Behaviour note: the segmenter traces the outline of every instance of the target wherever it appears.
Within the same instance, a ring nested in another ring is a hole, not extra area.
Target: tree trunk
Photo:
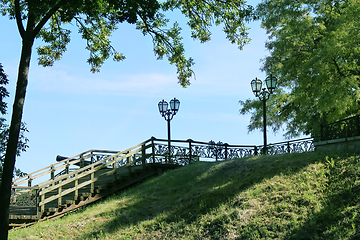
[[[9,211],[11,192],[12,181],[14,166],[15,166],[16,152],[19,136],[26,90],[28,81],[28,74],[32,49],[34,38],[28,31],[23,38],[22,45],[22,49],[18,73],[18,77],[15,96],[10,127],[9,138],[7,144],[6,154],[4,160],[2,181],[0,189],[0,204],[1,208],[0,215],[0,240],[6,240],[8,236],[9,222]],[[28,30],[31,29],[28,24]]]

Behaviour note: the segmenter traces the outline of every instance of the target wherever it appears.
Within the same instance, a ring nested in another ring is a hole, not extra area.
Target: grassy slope
[[[151,179],[135,187],[61,219],[43,222],[29,228],[10,232],[9,239],[104,239],[267,239],[271,238],[288,239],[360,239],[359,192],[359,168],[360,164],[357,156],[353,157],[327,157],[311,153],[299,154],[257,157],[213,163],[200,162],[175,170],[169,171],[159,177]]]

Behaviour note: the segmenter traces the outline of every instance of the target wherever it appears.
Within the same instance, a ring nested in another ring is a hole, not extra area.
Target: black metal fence
[[[360,116],[358,115],[353,117],[352,117],[321,126],[321,135],[320,140],[323,141],[335,139],[352,137],[356,136],[360,136]]]
[[[195,141],[191,139],[185,140],[171,140],[170,154],[168,148],[168,140],[162,139],[157,139],[153,137],[151,139],[152,150],[149,156],[148,162],[163,162],[163,158],[170,157],[178,163],[182,160],[184,165],[192,161],[195,161],[200,159],[204,161],[213,160],[222,160],[247,157],[249,156],[260,155],[263,153],[263,146],[251,145],[232,145],[220,142],[216,143],[213,141],[205,142]],[[316,150],[313,143],[313,138],[304,138],[295,140],[280,142],[267,145],[267,151],[269,155],[289,153],[293,153],[297,152],[299,153],[312,151]]]

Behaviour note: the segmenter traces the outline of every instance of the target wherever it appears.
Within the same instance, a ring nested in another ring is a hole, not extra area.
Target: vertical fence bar
[[[51,165],[51,168],[50,177],[53,181],[54,179],[55,173],[54,175],[55,172],[54,167],[55,166]]]
[[[41,210],[39,205],[40,201],[40,197],[39,195],[40,189],[37,189],[36,192],[37,197],[36,198],[36,209],[37,215],[39,218],[41,214]]]
[[[32,179],[30,173],[28,176],[28,187],[31,187],[32,185]]]
[[[95,185],[94,181],[95,177],[94,167],[92,164],[91,169],[92,173],[91,174],[91,186],[90,193],[94,194],[95,192]]]
[[[288,140],[287,143],[288,153],[291,153],[290,144],[290,142]]]
[[[217,162],[218,160],[218,149],[219,151],[218,146],[217,144],[215,147],[215,156]]]
[[[59,194],[58,202],[58,206],[62,205],[62,195],[61,197],[62,191],[62,186],[59,186],[58,189],[58,196]]]
[[[75,179],[75,194],[74,192],[75,196],[75,200],[79,200],[79,196],[78,185],[78,178],[77,177],[78,173],[77,173],[74,175]]]
[[[80,157],[80,168],[83,168],[84,166],[84,159],[82,154]]]
[[[191,163],[192,155],[192,143],[191,145],[192,140],[190,139],[188,139],[189,145],[189,165]]]
[[[69,165],[69,160],[67,160],[65,168],[65,174],[69,174],[69,167],[70,163]],[[64,178],[64,180],[65,180],[65,179]]]
[[[55,174],[54,165],[51,165],[51,168],[50,177],[53,181],[55,177]],[[52,185],[53,187],[55,184],[55,182],[53,182]]]
[[[257,150],[257,146],[254,146],[254,154],[255,156],[258,155]]]
[[[146,152],[145,143],[141,146],[142,158],[142,163],[143,167],[145,167],[146,161]]]
[[[223,144],[225,145],[225,160],[227,160],[228,156],[228,144],[227,143]]]
[[[115,181],[117,180],[116,162],[114,157],[112,160],[114,161],[112,165],[114,173],[113,171],[114,182]]]
[[[155,163],[155,148],[154,137],[151,138],[152,152],[152,163]]]
[[[44,203],[41,207],[41,212],[42,214],[45,210],[45,205]],[[45,194],[42,194],[41,197],[41,202],[45,201]],[[40,191],[44,190],[42,189],[44,188],[40,189]]]
[[[131,156],[129,156],[127,157],[127,161],[126,166],[127,164],[130,168],[131,160]]]
[[[94,162],[94,155],[92,150],[90,154],[91,155],[90,160],[91,158],[91,164],[95,163]]]

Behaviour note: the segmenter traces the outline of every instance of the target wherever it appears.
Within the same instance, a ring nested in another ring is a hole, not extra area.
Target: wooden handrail
[[[45,204],[55,200],[65,195],[70,193],[75,192],[79,189],[91,184],[95,182],[101,178],[107,175],[113,174],[116,170],[116,168],[108,172],[103,173],[95,178],[93,173],[108,166],[116,166],[116,163],[126,158],[128,158],[141,152],[151,147],[151,144],[145,145],[150,141],[146,141],[142,143],[130,148],[110,156],[99,161],[76,170],[64,175],[60,176],[55,179],[52,179],[41,184],[41,189],[39,193],[41,200],[39,206],[43,208]],[[90,180],[89,180],[79,184],[75,184],[75,187],[62,191],[58,191],[58,194],[57,194],[45,199],[43,196],[47,193],[52,191],[61,189],[65,185],[78,180],[85,177],[91,175]],[[135,161],[131,161],[123,165],[119,167],[130,166]],[[70,176],[74,176],[73,178],[69,178]],[[53,184],[57,182],[59,184]]]

